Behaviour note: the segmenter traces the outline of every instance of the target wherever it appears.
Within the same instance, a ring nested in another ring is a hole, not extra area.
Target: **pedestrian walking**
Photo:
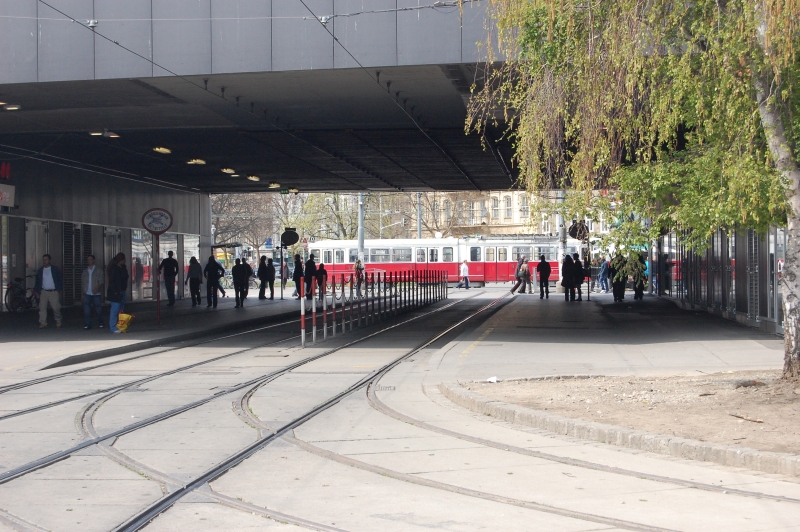
[[[246,258],[242,257],[241,260],[242,265],[245,267],[246,273],[246,279],[244,285],[243,300],[245,299],[248,297],[249,293],[250,283],[250,279],[254,277],[254,272],[251,266],[247,262]],[[242,306],[243,302],[242,300]]]
[[[582,301],[582,285],[585,279],[585,272],[581,261],[578,253],[573,253],[574,282],[577,293],[577,301]]]
[[[549,279],[552,269],[550,265],[546,260],[545,255],[540,255],[540,261],[537,265],[536,269],[537,269],[539,279],[540,299],[547,298],[549,299]]]
[[[91,329],[91,317],[92,310],[93,308],[98,320],[98,328],[104,328],[104,321],[102,316],[101,301],[102,293],[105,281],[104,274],[101,268],[96,267],[95,256],[90,254],[86,259],[87,267],[82,271],[81,280],[81,295],[84,317],[84,329],[87,330]]]
[[[283,263],[281,271],[281,281],[282,289],[286,290],[285,289],[290,273],[289,265],[286,259]]]
[[[466,259],[461,263],[459,274],[460,280],[456,287],[460,289],[463,285],[465,289],[470,289],[469,282],[469,269],[468,264]]]
[[[175,284],[179,266],[178,262],[173,257],[173,251],[169,251],[167,258],[163,259],[158,268],[159,272],[163,274],[164,282],[169,301],[168,306],[174,306],[175,302]]]
[[[201,304],[201,298],[200,285],[202,284],[203,276],[203,270],[198,260],[193,255],[190,259],[189,269],[185,283],[189,285],[192,302],[192,308]]]
[[[625,285],[627,281],[627,275],[623,274],[625,270],[624,259],[621,255],[617,255],[610,261],[609,272],[611,279],[613,297],[615,302],[622,301],[624,300]]]
[[[608,293],[609,289],[609,284],[608,280],[609,272],[609,265],[605,257],[606,256],[600,256],[600,264],[598,278],[599,276],[600,288],[602,293]]]
[[[213,307],[216,308],[218,300],[218,292],[220,289],[219,279],[225,275],[225,269],[215,260],[214,255],[210,256],[207,264],[204,269],[204,275],[206,279],[207,289],[207,308]]]
[[[306,297],[308,300],[312,300],[312,280],[316,278],[317,268],[314,254],[310,254],[308,259],[305,264],[305,268],[304,273],[305,283]]]
[[[294,270],[292,278],[295,284],[295,290],[293,294],[297,299],[300,299],[300,291],[303,281],[304,276],[303,267],[303,262],[300,255],[296,253],[294,260]]]
[[[359,259],[357,259],[353,267],[355,280],[356,281],[357,297],[361,298],[361,286],[364,281],[364,267],[362,261]]]
[[[62,319],[60,299],[61,292],[63,291],[63,277],[59,268],[51,263],[51,256],[45,253],[42,258],[43,266],[37,270],[35,282],[34,291],[39,300],[39,328],[47,328],[48,305],[52,308],[55,321],[58,328],[62,327]]]
[[[266,300],[267,298],[265,294],[267,286],[266,281],[266,256],[261,256],[256,273],[256,275],[259,281],[259,293],[258,300]]]
[[[235,308],[240,308],[244,306],[244,299],[246,294],[246,290],[249,282],[248,265],[237,258],[231,271],[236,301]]]
[[[317,284],[320,302],[324,298],[326,290],[326,286],[327,278],[328,273],[323,263],[320,263],[316,273]]]
[[[108,282],[106,298],[110,303],[110,307],[109,328],[111,333],[116,334],[122,333],[117,327],[119,319],[119,315],[124,309],[126,301],[127,287],[129,276],[126,266],[126,258],[123,253],[119,253],[112,259],[106,271]]]
[[[564,259],[561,266],[562,274],[561,286],[565,289],[565,301],[574,301],[575,299],[574,263],[572,258],[568,253]]]
[[[634,300],[643,300],[644,287],[647,281],[647,274],[646,276],[647,264],[643,254],[638,254],[638,264],[633,274],[634,294]]]
[[[514,278],[517,282],[511,292],[513,294],[516,288],[520,286],[520,273],[521,267],[527,257],[523,255],[518,258],[517,264],[515,268]],[[526,286],[523,283],[520,293],[525,293]]]

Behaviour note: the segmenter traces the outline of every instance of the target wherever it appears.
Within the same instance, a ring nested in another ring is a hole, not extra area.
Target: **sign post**
[[[295,244],[299,241],[299,236],[295,228],[286,227],[284,232],[281,235],[281,265],[280,263],[281,271],[281,300],[283,300],[283,287],[286,281],[283,277],[283,250]]]
[[[153,208],[144,213],[142,220],[143,227],[154,236],[154,242],[153,255],[157,264],[159,257],[159,253],[160,235],[168,231],[171,227],[173,223],[173,218],[170,212],[162,208]],[[155,270],[157,313],[157,323],[161,325],[160,302],[160,274],[157,265]]]

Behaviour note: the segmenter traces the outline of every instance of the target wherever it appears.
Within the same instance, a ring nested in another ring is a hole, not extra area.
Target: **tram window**
[[[540,256],[543,255],[545,256],[545,260],[550,261],[554,260],[553,255],[553,247],[536,247],[536,255],[535,259],[539,259]]]
[[[479,247],[471,247],[470,250],[470,261],[480,261],[481,259],[481,248]]]
[[[417,255],[416,262],[424,263],[426,258],[426,252],[424,248],[417,248]]]
[[[494,262],[495,260],[495,248],[491,247],[487,247],[485,251],[486,259],[487,262]]]
[[[503,262],[508,261],[507,248],[503,247],[501,247],[497,249],[498,255],[498,260],[499,262]]]
[[[434,248],[430,249],[429,250],[429,262],[438,262],[438,249]]]
[[[392,262],[411,262],[412,258],[412,248],[393,248],[392,251]]]
[[[388,248],[376,248],[370,250],[369,258],[370,257],[369,262],[376,263],[383,263],[390,262],[390,254]]]
[[[453,248],[451,247],[444,247],[443,250],[443,257],[442,261],[445,262],[453,262]]]
[[[319,263],[320,261],[321,256],[320,251],[319,249],[311,249],[309,254],[313,254],[315,259],[315,263]]]
[[[517,261],[523,256],[531,260],[531,247],[527,246],[512,246],[512,260]]]
[[[340,264],[344,263],[344,250],[340,249],[336,249],[334,253],[335,253],[335,263]]]
[[[331,264],[333,259],[333,254],[332,250],[324,250],[323,253],[323,263],[327,264]]]
[[[358,259],[358,249],[349,249],[349,263],[355,263]]]

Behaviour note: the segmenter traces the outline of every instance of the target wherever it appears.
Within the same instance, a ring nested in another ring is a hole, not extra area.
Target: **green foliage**
[[[786,184],[773,167],[760,118],[753,79],[765,79],[791,133],[794,155],[800,142],[800,70],[795,57],[799,35],[800,1],[796,0],[657,0],[644,4],[635,0],[491,0],[499,33],[498,50],[511,60],[487,70],[485,85],[473,96],[467,128],[480,129],[490,122],[503,122],[515,145],[520,178],[531,191],[559,188],[575,191],[567,197],[568,211],[591,218],[609,216],[622,220],[614,228],[615,243],[634,247],[665,230],[688,229],[691,242],[702,248],[714,229],[737,226],[760,229],[786,221]],[[600,189],[611,191],[607,198],[591,192]]]

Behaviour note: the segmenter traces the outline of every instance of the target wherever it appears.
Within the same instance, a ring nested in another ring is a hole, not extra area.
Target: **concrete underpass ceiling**
[[[0,85],[0,101],[20,104],[23,110],[0,112],[0,161],[27,156],[56,176],[61,165],[211,193],[262,191],[272,182],[306,191],[411,190],[473,190],[506,189],[513,185],[509,144],[464,133],[466,102],[476,69],[474,65],[459,64],[379,68],[369,69],[374,76],[379,71],[380,86],[361,69],[349,69],[255,73],[182,78],[173,77]],[[105,129],[119,134],[120,138],[94,137],[88,133]],[[152,151],[158,145],[173,151],[166,156]],[[189,159],[205,159],[206,165],[186,165]],[[230,177],[220,169],[233,168],[240,177]],[[246,180],[247,175],[259,176],[260,182]],[[423,127],[421,132],[404,109]]]

